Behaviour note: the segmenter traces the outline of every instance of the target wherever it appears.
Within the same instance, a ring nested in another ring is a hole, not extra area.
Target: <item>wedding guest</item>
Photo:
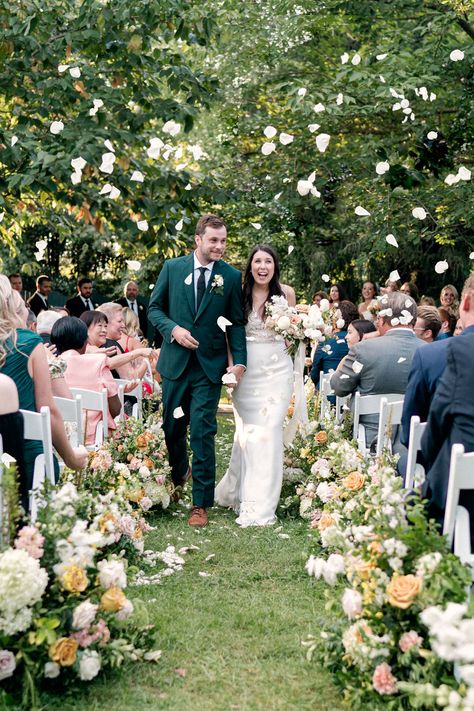
[[[329,301],[329,295],[324,291],[319,291],[315,292],[312,298],[312,304],[314,304],[318,306],[319,307],[322,299],[323,300],[324,299]]]
[[[358,315],[357,307],[351,301],[341,301],[335,312],[334,318],[333,337],[324,342],[319,342],[316,349],[311,370],[310,376],[317,388],[319,388],[319,383],[320,373],[327,373],[332,370],[336,369],[339,363],[349,350],[346,341],[347,331],[350,324],[357,319]]]
[[[141,333],[139,319],[136,313],[127,307],[123,307],[123,328],[119,342],[125,353],[129,352],[144,345],[140,338]]]
[[[400,291],[400,282],[397,280],[391,280],[389,277],[385,282],[384,286],[380,290],[381,294],[386,294],[391,292]]]
[[[47,311],[41,311],[38,315],[37,320],[36,331],[40,336],[44,343],[50,343],[50,336],[52,327],[56,321],[60,319],[64,315],[68,314],[62,314],[55,310],[50,309]]]
[[[459,308],[459,297],[457,289],[451,284],[446,284],[442,289],[440,293],[440,306],[447,308],[457,315],[457,312]]]
[[[85,466],[87,459],[86,453],[71,448],[64,428],[64,424],[53,398],[45,348],[39,335],[25,328],[25,320],[21,320],[13,309],[12,304],[14,297],[9,280],[4,275],[0,275],[0,372],[12,378],[17,386],[20,409],[39,412],[42,406],[50,407],[53,445],[68,467],[77,471]],[[27,491],[31,488],[33,477],[34,461],[43,450],[41,441],[26,440],[23,447],[25,463],[25,480]],[[20,298],[18,292],[13,292]]]
[[[437,308],[433,306],[418,306],[417,317],[414,329],[416,336],[427,343],[431,343],[435,341],[441,328],[441,320]]]
[[[65,308],[70,315],[76,317],[80,317],[83,312],[88,311],[92,311],[98,305],[93,303],[91,298],[93,287],[91,279],[86,277],[82,277],[77,280],[77,294],[66,301]]]
[[[114,418],[120,413],[121,405],[118,395],[118,387],[107,365],[107,356],[97,351],[93,353],[86,353],[86,348],[88,337],[88,330],[86,325],[80,318],[68,316],[60,319],[52,326],[51,341],[56,347],[58,352],[67,365],[64,376],[69,388],[81,388],[100,392],[106,387],[108,396],[108,429],[116,429]],[[87,411],[86,435],[85,440],[86,445],[94,444],[97,426],[101,418],[101,414],[97,411]]]
[[[417,304],[419,300],[419,293],[418,288],[414,282],[408,281],[410,282],[404,282],[400,288],[400,291],[407,294],[413,298]]]
[[[26,322],[26,327],[30,330],[34,332],[36,332],[37,328],[37,320],[36,316],[33,311],[29,307],[28,310]]]
[[[438,312],[441,322],[441,327],[440,331],[436,340],[441,340],[453,336],[457,321],[455,316],[453,312],[449,309],[443,307],[439,307]]]
[[[366,334],[376,333],[377,329],[372,321],[364,319],[356,319],[349,324],[345,338],[348,348],[350,349],[362,340]]]
[[[359,304],[358,309],[359,318],[371,321],[375,320],[375,315],[371,310],[376,302],[376,287],[374,283],[370,281],[365,281],[362,286],[362,293],[363,301]]]
[[[9,278],[12,289],[13,289],[21,293],[23,290],[23,285],[22,278],[21,274],[17,273],[13,273],[15,274],[10,274],[8,278]]]
[[[145,339],[147,336],[148,328],[147,309],[145,305],[139,301],[139,287],[135,281],[128,281],[124,287],[124,295],[115,301],[123,307],[128,307],[132,312],[136,314],[139,320],[139,327],[142,335]]]
[[[461,321],[461,319],[458,319],[456,323],[455,330],[454,328],[453,336],[458,336],[462,334],[463,330],[463,325]]]
[[[377,327],[381,337],[363,340],[352,347],[331,378],[330,384],[337,396],[345,396],[357,391],[363,394],[405,393],[411,362],[417,349],[425,345],[416,337],[413,328],[417,312],[416,304],[412,298],[399,292],[388,292],[381,301],[381,310],[377,317]],[[367,447],[377,435],[378,415],[361,415],[361,423],[365,426]],[[399,434],[394,431],[394,451],[400,451]]]
[[[430,297],[431,296],[422,295],[419,301],[419,306],[425,305],[430,306],[436,306],[434,298]]]
[[[347,294],[345,288],[339,283],[335,283],[331,285],[329,295],[329,300],[332,305],[337,304],[341,301],[348,300]]]
[[[52,282],[49,276],[45,275],[40,275],[36,281],[36,291],[27,301],[28,306],[36,316],[43,310],[48,310],[49,308],[48,298],[52,289]]]

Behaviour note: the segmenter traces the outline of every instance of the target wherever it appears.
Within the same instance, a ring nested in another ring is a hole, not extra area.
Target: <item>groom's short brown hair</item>
[[[211,214],[205,214],[200,217],[197,223],[195,231],[196,235],[202,236],[208,226],[214,228],[219,228],[223,227],[227,228],[226,224],[222,219],[215,215]]]

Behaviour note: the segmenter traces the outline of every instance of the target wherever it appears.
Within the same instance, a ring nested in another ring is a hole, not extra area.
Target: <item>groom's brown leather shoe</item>
[[[193,506],[192,509],[191,514],[188,521],[188,525],[193,526],[200,527],[205,527],[208,523],[208,516],[205,508],[197,506]]]

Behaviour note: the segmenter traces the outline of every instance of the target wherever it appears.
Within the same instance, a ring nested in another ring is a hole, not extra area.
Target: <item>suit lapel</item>
[[[194,251],[188,258],[185,262],[184,273],[183,271],[184,286],[186,297],[192,314],[195,315],[195,307],[194,284]],[[191,276],[191,279],[189,280],[188,276]]]
[[[220,265],[220,261],[218,262],[214,262],[212,270],[209,279],[207,287],[202,299],[199,309],[195,316],[195,321],[203,312],[206,308],[209,303],[212,296],[211,290],[214,278],[217,274],[221,274]]]

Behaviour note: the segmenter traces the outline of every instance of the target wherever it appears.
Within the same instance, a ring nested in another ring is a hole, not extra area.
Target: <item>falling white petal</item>
[[[351,61],[351,63],[355,66],[359,65],[361,61],[361,57],[357,52],[353,57]]]
[[[121,192],[117,187],[114,186],[113,185],[109,194],[109,197],[114,200],[118,198],[120,196]]]
[[[65,64],[61,64],[59,65],[58,66],[58,71],[61,75],[62,74],[67,71],[68,67],[69,66]]]
[[[76,171],[82,171],[86,164],[86,163],[85,159],[80,156],[79,157],[71,159],[70,163],[72,168]]]
[[[277,201],[281,197],[282,193],[283,192],[281,192],[277,193],[274,197],[274,200]]]
[[[311,133],[313,133],[317,131],[320,127],[320,125],[316,123],[314,123],[309,125],[308,124],[308,128]]]
[[[54,135],[56,135],[60,133],[64,128],[64,123],[61,121],[53,121],[50,126],[50,132]]]
[[[321,193],[319,192],[315,186],[312,186],[310,190],[311,194],[315,197],[319,198],[321,197]]]
[[[343,93],[339,93],[336,99],[336,104],[338,105],[342,105],[344,100],[344,96]]]
[[[401,363],[407,360],[406,359],[405,357],[400,357],[397,361],[397,363]]]
[[[379,75],[379,80],[380,78],[381,83],[386,83],[386,81],[383,75]]]
[[[232,326],[232,322],[223,316],[219,316],[217,320],[217,324],[220,329],[225,332],[227,327],[228,326]]]
[[[80,183],[82,178],[82,172],[80,171],[76,171],[71,174],[71,181],[73,185],[76,185]]]
[[[410,103],[408,99],[402,99],[400,103],[401,107],[404,109],[408,107]]]
[[[178,221],[175,226],[175,230],[179,232],[180,231],[182,230],[184,224],[184,220],[182,219]]]
[[[388,55],[387,53],[382,53],[384,54],[380,54],[376,55],[376,57],[377,61],[381,61],[385,59]]]
[[[181,125],[173,120],[169,120],[163,125],[162,132],[167,133],[172,136],[176,136],[180,131],[181,129]]]
[[[253,228],[257,230],[257,231],[261,229],[262,227],[261,223],[255,222],[250,222],[250,224]]]
[[[463,60],[465,55],[463,51],[458,49],[456,49],[451,52],[449,56],[451,61],[455,62]]]
[[[430,140],[436,140],[438,136],[438,133],[435,131],[430,131],[429,133],[428,131],[427,138]]]
[[[38,240],[35,244],[38,250],[43,251],[46,249],[47,245],[47,240]]]
[[[136,223],[137,224],[137,228],[142,231],[147,231],[149,227],[147,220],[141,220]]]
[[[112,185],[111,185],[108,183],[106,183],[102,188],[100,192],[99,191],[99,195],[104,195],[110,193],[112,189]]]
[[[349,59],[349,54],[346,52],[342,54],[340,58],[341,59],[341,63],[344,64],[348,63]]]
[[[78,67],[73,67],[69,69],[69,72],[72,77],[77,79],[80,78],[81,74],[80,68]]]
[[[270,139],[277,135],[277,129],[271,125],[267,125],[263,132],[265,136],[265,137]]]
[[[361,216],[370,216],[371,213],[361,206],[360,205],[356,207],[354,211],[356,215]]]
[[[275,143],[271,142],[266,142],[261,146],[261,151],[263,155],[269,155],[274,151],[275,151],[276,147]]]
[[[126,263],[128,267],[131,271],[137,271],[139,270],[141,266],[141,262],[136,260],[126,260]]]
[[[376,169],[375,167],[376,172],[378,175],[382,175],[390,170],[390,166],[389,162],[385,161],[381,161],[376,164]]]
[[[288,248],[288,255],[289,255],[294,251],[294,247],[293,245],[289,245]]]
[[[11,139],[11,147],[12,147],[17,143],[18,139],[18,138],[15,134]]]
[[[429,98],[430,102],[434,101],[435,100],[436,100],[437,95],[433,92],[431,92]]]
[[[2,222],[4,218],[5,212],[0,212],[0,223]]]
[[[321,278],[322,280],[322,281],[326,282],[326,283],[330,281],[330,276],[327,274],[322,274]]]
[[[301,196],[305,196],[309,193],[312,186],[312,185],[309,181],[305,180],[299,180],[297,184],[297,191]]]
[[[398,243],[394,235],[390,233],[386,237],[386,242],[390,245],[398,248]]]
[[[193,274],[191,273],[185,278],[184,283],[188,286],[192,284],[193,276]]]
[[[130,181],[143,182],[144,180],[144,175],[140,171],[134,170],[130,178]]]
[[[390,274],[389,277],[389,281],[391,281],[395,282],[400,280],[400,276],[397,270],[393,270]]]
[[[400,103],[396,103],[392,105],[392,111],[397,111],[401,109],[402,108]]]
[[[298,93],[298,96],[304,97],[306,94],[307,93],[307,89],[303,87],[299,89],[297,93]]]
[[[459,182],[460,178],[456,175],[452,174],[448,174],[444,180],[445,184],[449,185],[453,185]]]
[[[106,139],[103,144],[110,152],[115,153],[115,150],[110,140],[108,139]]]
[[[184,416],[184,412],[181,406],[176,407],[173,412],[173,417],[176,419],[178,419]]]
[[[318,149],[321,153],[325,152],[329,144],[330,138],[331,138],[329,134],[325,133],[320,133],[316,138],[316,145]]]
[[[448,270],[449,266],[448,262],[444,260],[442,260],[437,262],[434,268],[436,273],[441,274]]]
[[[414,218],[421,220],[422,220],[426,219],[427,215],[427,214],[424,208],[420,207],[417,207],[412,210],[412,214]]]
[[[282,145],[287,145],[293,142],[294,138],[294,136],[290,134],[283,132],[279,134],[279,140]]]
[[[192,189],[192,185],[189,183],[185,186],[184,190],[189,191]]]
[[[461,180],[465,181],[469,181],[471,178],[471,171],[465,167],[463,166],[458,169],[457,177]]]
[[[313,106],[313,111],[316,113],[320,113],[325,111],[325,106],[321,103],[319,103]]]
[[[474,260],[474,252],[471,252],[469,255],[469,259],[472,260]]]

